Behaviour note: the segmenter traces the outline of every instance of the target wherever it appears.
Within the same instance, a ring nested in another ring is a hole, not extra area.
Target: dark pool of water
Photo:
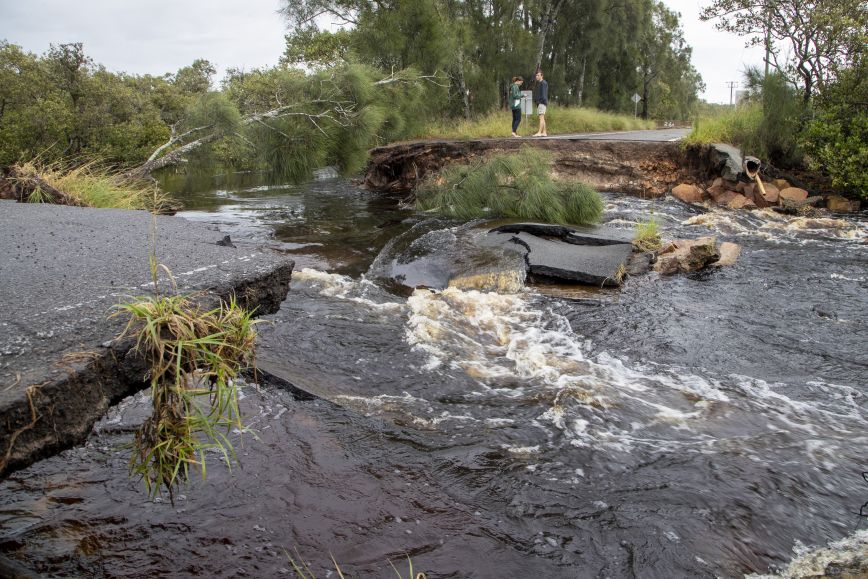
[[[800,545],[822,545],[853,533],[868,492],[859,472],[868,469],[868,407],[866,399],[868,272],[863,221],[818,221],[720,212],[704,215],[675,202],[608,196],[607,222],[624,228],[653,211],[666,236],[695,236],[712,233],[744,246],[736,266],[690,276],[633,278],[619,291],[565,292],[530,288],[518,294],[418,290],[408,297],[365,273],[387,242],[413,229],[450,232],[425,238],[447,252],[474,234],[471,227],[437,223],[338,179],[305,186],[269,188],[251,182],[187,194],[188,218],[215,223],[240,240],[269,240],[295,252],[300,261],[289,297],[261,330],[261,367],[323,399],[298,400],[278,382],[244,387],[243,409],[253,434],[233,434],[241,463],[230,471],[213,458],[206,481],[193,481],[175,503],[147,500],[141,484],[126,477],[127,441],[148,407],[143,395],[127,401],[100,422],[87,444],[14,474],[0,486],[0,553],[39,572],[69,576],[292,576],[290,558],[307,560],[318,577],[334,573],[331,555],[351,577],[394,576],[390,560],[406,575],[407,557],[430,577],[731,577],[784,565]]]

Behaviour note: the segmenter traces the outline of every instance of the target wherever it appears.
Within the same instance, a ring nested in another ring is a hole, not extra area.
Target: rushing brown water
[[[58,576],[293,576],[290,558],[306,560],[318,577],[335,576],[330,554],[350,577],[394,577],[389,560],[406,576],[408,557],[431,577],[730,577],[782,567],[801,546],[821,545],[849,536],[861,521],[856,513],[868,497],[860,472],[868,469],[868,409],[866,399],[868,277],[865,222],[857,219],[806,220],[765,213],[697,212],[678,203],[609,196],[605,221],[627,228],[653,210],[666,236],[696,236],[712,233],[744,245],[736,266],[684,277],[630,279],[621,291],[540,291],[532,286],[511,295],[462,290],[395,292],[388,275],[428,275],[444,254],[459,259],[473,227],[431,220],[341,180],[323,180],[304,187],[267,187],[245,182],[183,193],[191,210],[181,216],[214,223],[238,241],[268,239],[299,256],[290,296],[261,332],[260,359],[264,369],[319,397],[297,396],[280,379],[244,386],[242,406],[250,432],[233,434],[240,464],[230,471],[213,456],[206,481],[194,480],[175,503],[148,500],[140,483],[126,476],[127,444],[148,406],[143,394],[126,401],[99,423],[88,443],[14,474],[0,486],[0,553],[37,572]]]

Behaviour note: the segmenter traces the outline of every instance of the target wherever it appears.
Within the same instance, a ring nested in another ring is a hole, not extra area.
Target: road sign
[[[635,93],[634,94],[631,98],[631,100],[635,103],[639,103],[637,102],[641,101],[641,97],[639,94]]]
[[[526,116],[533,114],[533,92],[530,90],[521,91],[522,97],[521,105],[523,114]]]
[[[634,103],[634,118],[637,117],[638,111],[638,103],[641,99],[641,97],[638,93],[634,93],[634,94],[631,98],[631,99]]]

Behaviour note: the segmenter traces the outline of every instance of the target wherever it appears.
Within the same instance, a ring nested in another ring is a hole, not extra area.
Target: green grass
[[[758,104],[749,104],[730,108],[717,115],[695,119],[692,132],[681,142],[686,145],[695,144],[726,143],[734,145],[744,149],[755,150],[760,146],[759,139],[759,131],[763,121],[763,113],[762,106]]]
[[[554,181],[551,177],[551,156],[548,152],[526,145],[519,153],[493,155],[469,165],[453,165],[427,178],[416,188],[416,205],[419,210],[435,212],[444,216],[465,220],[505,217],[559,224],[590,224],[598,221],[604,210],[604,204],[599,194],[588,186],[575,181]]]
[[[206,449],[217,449],[229,465],[235,454],[227,435],[232,427],[241,428],[235,379],[240,370],[253,360],[255,334],[252,313],[240,307],[234,300],[206,312],[190,297],[160,295],[141,298],[117,305],[117,315],[127,315],[128,323],[121,337],[130,335],[136,338],[138,350],[148,364],[153,408],[152,414],[136,432],[130,464],[131,474],[142,476],[150,496],[154,496],[164,487],[172,499],[174,490],[187,480],[190,466],[198,467],[204,479],[206,473],[205,454]]]
[[[151,210],[160,211],[170,203],[168,197],[160,191],[156,183],[146,180],[129,178],[120,172],[109,169],[96,162],[77,162],[72,161],[43,164],[38,161],[30,161],[14,166],[15,181],[29,191],[27,202],[48,203],[57,202],[88,207]],[[64,199],[55,199],[40,186],[40,181],[63,193]]]
[[[550,106],[546,114],[547,129],[548,135],[589,132],[603,132],[629,130],[652,129],[657,125],[653,122],[626,115],[620,115],[604,112],[589,108],[575,108]],[[460,139],[471,139],[489,137],[511,137],[511,112],[506,110],[496,110],[470,121],[462,120],[436,121],[429,123],[411,137],[413,139],[435,139],[439,138]],[[528,135],[536,132],[538,125],[537,115],[531,116],[529,129],[524,116],[518,131],[520,135]]]
[[[659,250],[662,246],[661,237],[658,230],[658,223],[652,218],[647,221],[638,223],[635,230],[635,235],[632,243],[635,249],[642,252],[655,251]]]

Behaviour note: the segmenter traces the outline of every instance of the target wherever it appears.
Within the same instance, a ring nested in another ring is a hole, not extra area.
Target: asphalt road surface
[[[664,129],[594,133],[560,134],[552,134],[547,137],[526,137],[530,139],[585,140],[633,141],[660,142],[672,142],[680,140],[690,133],[691,128],[668,128]]]

